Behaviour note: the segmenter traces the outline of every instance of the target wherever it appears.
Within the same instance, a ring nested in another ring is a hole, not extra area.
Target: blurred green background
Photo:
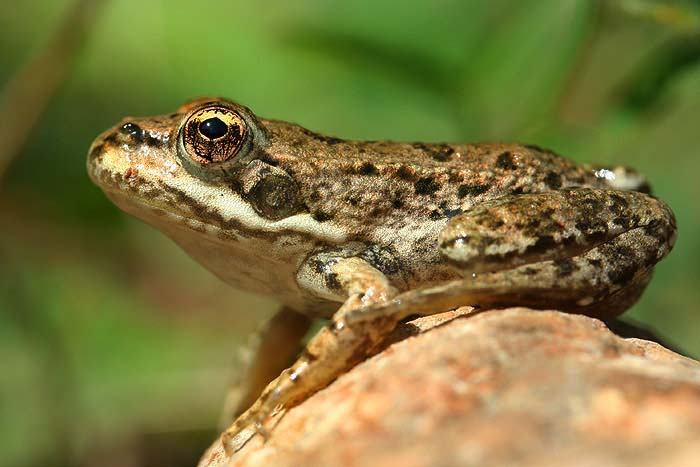
[[[628,316],[649,325],[692,354],[700,355],[700,267],[700,182],[700,2],[631,0],[347,1],[106,1],[81,19],[67,20],[75,1],[31,0],[5,3],[0,11],[0,88],[5,104],[0,121],[22,144],[0,146],[0,160],[8,166],[0,185],[0,466],[85,465],[121,466],[192,465],[213,437],[225,389],[234,374],[237,348],[276,305],[269,300],[233,291],[202,270],[159,233],[119,212],[86,178],[85,153],[94,136],[124,116],[169,113],[185,100],[200,95],[226,96],[250,106],[259,115],[298,122],[315,131],[348,138],[441,141],[518,141],[546,146],[580,161],[629,164],[641,170],[677,214],[680,234],[674,253],[660,265],[649,289]],[[49,100],[12,99],[23,86],[41,90]],[[26,134],[14,129],[15,122],[32,121],[32,112],[39,118]],[[79,46],[60,53],[50,49],[65,39]],[[42,82],[64,66],[55,90]]]

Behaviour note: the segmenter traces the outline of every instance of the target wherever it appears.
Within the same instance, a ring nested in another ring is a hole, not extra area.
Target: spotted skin
[[[231,285],[275,298],[285,306],[283,324],[296,312],[309,318],[331,318],[330,324],[318,332],[295,363],[280,375],[274,374],[291,355],[274,355],[267,370],[256,371],[243,400],[250,401],[260,394],[252,406],[232,409],[239,417],[221,438],[229,454],[256,432],[265,434],[264,422],[277,406],[291,407],[333,381],[340,374],[373,353],[400,320],[414,314],[430,314],[463,305],[497,308],[514,305],[558,309],[607,318],[621,313],[638,299],[651,277],[654,266],[672,249],[676,233],[675,218],[666,204],[651,195],[646,179],[631,167],[579,165],[538,146],[511,144],[438,144],[347,140],[321,135],[294,124],[258,118],[248,108],[224,99],[200,99],[185,104],[173,114],[147,118],[127,118],[97,138],[90,149],[87,166],[92,179],[118,207],[162,230],[205,267]],[[279,332],[280,325],[265,334],[291,340],[304,331]],[[254,361],[263,361],[276,346],[263,342]],[[277,377],[263,390],[261,382]]]

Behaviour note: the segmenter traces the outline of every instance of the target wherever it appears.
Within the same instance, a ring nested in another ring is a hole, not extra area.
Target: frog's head
[[[223,237],[247,238],[274,235],[280,232],[295,232],[330,238],[338,234],[317,225],[304,208],[295,180],[284,171],[264,161],[269,144],[266,128],[247,107],[222,99],[199,99],[187,103],[171,114],[145,118],[127,118],[99,136],[89,150],[87,165],[90,177],[119,208],[170,233],[176,228]]]

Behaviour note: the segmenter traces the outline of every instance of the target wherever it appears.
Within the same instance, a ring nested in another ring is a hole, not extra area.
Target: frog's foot
[[[430,314],[455,308],[461,305],[476,305],[489,308],[524,306],[540,309],[557,309],[602,318],[613,317],[630,307],[638,298],[651,277],[653,266],[671,250],[675,239],[675,220],[671,211],[663,202],[642,193],[607,190],[576,189],[507,198],[452,219],[441,236],[441,247],[445,255],[455,264],[465,269],[465,277],[442,285],[405,292],[386,303],[349,313],[344,319],[350,325],[388,315],[403,317],[419,314]],[[532,211],[544,213],[542,218],[532,218]]]
[[[298,360],[267,386],[254,404],[239,417],[222,435],[222,443],[228,456],[240,448],[256,433],[266,436],[265,421],[279,407],[291,408],[327,385],[348,369],[377,351],[385,336],[393,330],[399,321],[393,317],[380,316],[372,320],[366,320],[355,326],[347,326],[343,318],[351,311],[388,300],[397,293],[382,273],[361,258],[337,258],[328,264],[329,269],[340,288],[346,292],[348,298],[335,314],[332,321],[312,338]]]
[[[311,325],[311,319],[291,309],[285,307],[280,310],[257,332],[251,345],[252,354],[243,359],[243,369],[237,381],[231,387],[227,395],[221,422],[223,428],[227,427],[245,410],[253,404],[266,386],[270,382],[292,363],[301,349],[302,339]]]

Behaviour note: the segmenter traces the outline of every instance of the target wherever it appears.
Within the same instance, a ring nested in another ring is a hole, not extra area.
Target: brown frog
[[[256,432],[265,433],[264,422],[277,406],[292,406],[330,383],[340,374],[374,352],[382,339],[409,315],[436,313],[465,305],[493,308],[515,305],[556,309],[605,318],[617,315],[635,303],[650,279],[653,267],[671,250],[676,234],[675,218],[666,204],[650,195],[647,181],[632,168],[579,165],[539,147],[510,144],[434,144],[344,140],[320,135],[294,124],[258,118],[248,108],[224,99],[201,99],[186,104],[172,114],[148,118],[128,118],[98,137],[88,152],[88,174],[117,206],[163,231],[205,267],[231,285],[277,298],[284,306],[264,331],[259,352],[247,374],[248,389],[240,399],[238,413],[249,405],[222,437],[229,453]],[[330,323],[313,337],[295,364],[284,370],[296,343],[307,330],[311,318],[331,318]]]

